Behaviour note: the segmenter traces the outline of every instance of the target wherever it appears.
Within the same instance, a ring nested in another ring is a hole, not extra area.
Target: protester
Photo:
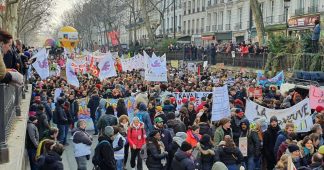
[[[316,19],[314,23],[315,27],[314,25],[314,30],[312,36],[312,46],[313,50],[312,51],[313,53],[317,53],[319,49],[319,43],[318,45],[319,41],[320,33],[321,32],[320,23],[319,19]]]
[[[237,170],[240,166],[244,164],[244,159],[242,154],[238,147],[236,147],[234,142],[232,138],[228,136],[229,137],[225,137],[225,146],[221,147],[218,149],[220,161],[224,163],[229,170]]]
[[[119,99],[117,103],[117,108],[116,109],[117,113],[117,117],[119,117],[123,115],[128,115],[126,105],[124,99]]]
[[[219,121],[219,125],[216,130],[214,136],[214,142],[215,146],[219,145],[220,142],[223,141],[225,136],[228,135],[232,137],[233,136],[231,126],[231,122],[230,122],[231,120],[227,118],[224,118]]]
[[[87,160],[91,159],[90,158],[92,141],[92,137],[85,131],[86,127],[86,121],[81,119],[77,123],[77,129],[75,129],[72,133],[72,139],[74,146],[74,152],[76,161],[78,166],[78,170],[86,170],[87,168]]]
[[[45,132],[49,130],[50,128],[50,126],[48,122],[47,115],[45,113],[45,109],[43,105],[39,105],[38,108],[39,111],[38,111],[36,115],[38,122],[36,125],[38,129],[39,135],[39,139],[43,139],[45,135]]]
[[[38,147],[39,141],[39,135],[38,130],[35,124],[38,122],[37,117],[33,116],[30,116],[28,121],[27,124],[27,130],[26,145],[27,151],[28,153],[31,170],[37,170],[36,159],[36,152]]]
[[[278,153],[279,146],[280,146],[282,142],[284,142],[287,138],[288,136],[293,135],[294,131],[294,124],[290,123],[286,123],[284,131],[280,131],[275,143],[274,152],[274,153]]]
[[[167,168],[170,169],[171,169],[172,165],[172,163],[171,165],[173,159],[176,152],[180,147],[182,144],[182,143],[186,141],[187,135],[185,132],[177,132],[174,137],[173,136],[171,150],[168,155],[168,160],[170,167]]]
[[[297,145],[299,148],[301,156],[302,161],[304,166],[306,166],[310,164],[311,164],[312,155],[313,155],[315,151],[314,152],[314,147],[313,142],[309,136],[305,136],[304,139],[298,142]]]
[[[91,97],[87,106],[90,110],[91,119],[92,119],[94,126],[95,131],[94,135],[98,135],[98,131],[96,119],[95,113],[99,105],[100,98],[97,91],[94,91],[93,95]]]
[[[149,170],[162,170],[166,168],[167,159],[168,153],[162,141],[161,140],[161,136],[159,131],[157,130],[153,130],[149,135],[147,139],[147,157],[146,164]]]
[[[113,145],[114,155],[116,162],[116,164],[117,170],[121,170],[123,169],[124,155],[124,148],[126,141],[126,140],[120,133],[120,128],[117,126],[113,126],[114,132],[114,139],[112,145]]]
[[[64,149],[62,144],[55,142],[50,147],[50,151],[45,155],[44,162],[40,167],[39,170],[62,170],[64,169],[61,156],[62,156]]]
[[[198,152],[200,152],[200,157],[198,157],[199,165],[199,169],[204,170],[210,170],[212,167],[214,162],[219,161],[219,158],[217,153],[215,153],[211,138],[208,134],[204,134],[197,145]]]
[[[153,128],[153,126],[151,122],[149,114],[148,114],[146,105],[143,103],[139,103],[137,108],[138,108],[138,112],[134,115],[136,115],[136,117],[138,117],[140,121],[144,123],[145,128],[145,132],[150,133],[150,132]]]
[[[63,98],[58,98],[57,101],[53,117],[53,122],[56,123],[59,130],[59,140],[61,144],[65,145],[67,144],[66,142],[68,130],[68,121],[67,116],[63,109],[63,106],[65,102]]]
[[[172,169],[175,170],[196,170],[194,162],[191,158],[192,150],[192,146],[188,142],[184,141],[181,145],[180,147],[175,154],[172,163]]]
[[[114,111],[113,106],[108,106],[106,110],[106,113],[100,117],[100,118],[97,124],[97,127],[100,133],[104,133],[103,132],[106,126],[114,126],[118,125],[118,118],[114,115]]]
[[[189,128],[187,132],[187,137],[186,141],[190,144],[191,144],[193,148],[196,147],[197,143],[200,141],[201,137],[201,135],[199,133],[199,126],[195,125],[194,125],[190,127]]]
[[[75,122],[79,121],[78,120],[79,105],[77,101],[76,102],[75,97],[72,93],[71,95],[70,93],[68,101],[70,106],[69,110],[70,116],[71,114],[72,122],[71,127],[73,130]]]

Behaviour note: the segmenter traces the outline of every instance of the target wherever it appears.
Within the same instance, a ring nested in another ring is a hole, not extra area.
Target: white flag
[[[117,76],[116,70],[114,65],[114,61],[112,57],[112,55],[109,51],[108,54],[99,62],[98,66],[100,70],[99,77],[100,80],[102,81],[106,78]]]
[[[42,50],[35,55],[36,60],[32,65],[35,69],[37,73],[38,73],[42,80],[47,79],[45,78],[49,77],[49,68],[47,56],[46,50],[45,48],[45,52],[44,49]]]
[[[66,72],[67,82],[72,85],[78,87],[79,87],[79,82],[77,76],[74,71],[73,66],[72,68],[72,63],[73,61],[69,59],[67,59],[66,66]]]
[[[47,56],[47,52],[45,48],[44,48],[39,51],[33,56],[28,60],[32,60],[32,59],[44,56]]]

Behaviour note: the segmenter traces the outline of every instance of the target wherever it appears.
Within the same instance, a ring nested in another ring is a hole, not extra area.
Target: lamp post
[[[288,20],[288,8],[289,10],[291,0],[284,0],[284,5],[285,13],[286,27],[286,35],[288,38],[288,27],[289,29]]]
[[[173,26],[174,24],[173,29],[174,29],[173,32],[174,30],[174,35],[173,35],[175,40],[176,36],[176,17],[175,19],[176,14],[175,9],[176,11],[176,0],[173,0],[173,10],[174,8],[173,13],[173,22],[174,22]]]

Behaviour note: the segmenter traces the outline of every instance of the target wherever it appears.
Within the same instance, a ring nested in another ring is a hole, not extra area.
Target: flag
[[[38,73],[42,80],[47,79],[45,78],[49,77],[49,71],[48,58],[47,60],[48,53],[47,55],[46,50],[43,49],[35,55],[36,60],[32,65],[35,69],[37,73]]]
[[[72,66],[73,61],[71,59],[67,59],[66,67],[66,71],[67,83],[77,87],[79,87],[79,82],[76,74]]]
[[[99,77],[99,78],[101,81],[105,79],[106,78],[117,76],[116,70],[114,64],[114,59],[113,61],[112,56],[110,52],[108,52],[107,56],[106,56],[99,62],[98,66],[100,70]]]
[[[38,52],[32,57],[29,59],[31,60],[35,58],[42,57],[43,56],[47,56],[47,52],[45,48],[42,49]]]

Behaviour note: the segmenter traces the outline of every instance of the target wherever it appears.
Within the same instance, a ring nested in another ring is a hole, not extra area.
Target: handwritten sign
[[[240,137],[239,140],[239,148],[243,156],[246,157],[248,153],[248,141],[247,137]]]
[[[228,89],[226,85],[222,87],[218,87],[214,88],[213,93],[213,101],[212,112],[212,116],[211,120],[214,121],[216,121],[222,119],[222,118],[230,116],[230,107],[229,102]]]
[[[291,121],[295,124],[297,132],[306,132],[310,131],[312,126],[313,126],[309,101],[310,101],[308,97],[302,101],[291,107],[286,109],[279,109],[277,110],[264,107],[250,100],[247,100],[246,105],[245,113],[249,113],[245,115],[247,117],[249,121],[253,121],[255,118],[259,118],[263,117],[269,120],[271,116],[276,116],[278,119],[278,124],[282,127],[280,128],[284,128],[286,123]]]
[[[324,89],[319,88],[314,86],[310,86],[309,92],[310,100],[310,106],[312,109],[316,109],[317,106],[323,106],[324,108]]]
[[[262,88],[255,88],[251,87],[248,89],[248,93],[249,97],[254,97],[255,98],[262,97]]]

